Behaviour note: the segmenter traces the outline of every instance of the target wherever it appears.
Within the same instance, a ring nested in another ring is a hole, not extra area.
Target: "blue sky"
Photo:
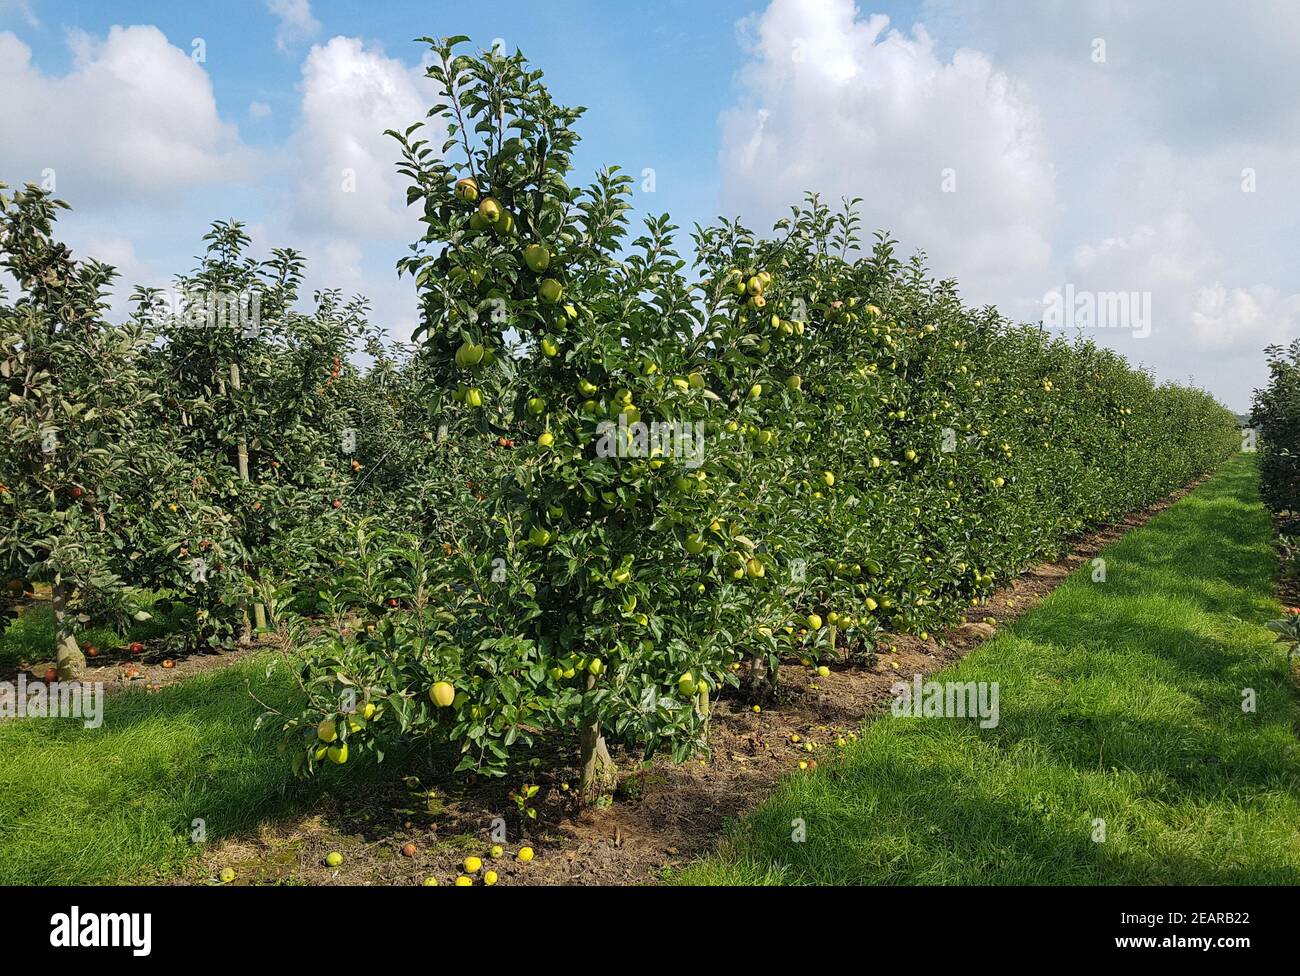
[[[119,265],[126,283],[164,284],[189,267],[209,220],[234,216],[249,222],[257,248],[294,245],[309,258],[309,287],[334,285],[371,296],[377,320],[403,339],[415,322],[414,294],[392,266],[416,233],[382,128],[412,123],[434,99],[413,36],[464,33],[485,46],[497,38],[526,52],[562,103],[586,105],[579,178],[608,163],[655,174],[655,191],[634,198],[643,212],[669,212],[683,229],[725,212],[764,230],[807,190],[862,197],[865,227],[888,227],[907,251],[924,248],[936,273],[957,279],[968,302],[995,304],[1015,319],[1038,320],[1047,299],[1067,285],[1082,293],[1146,295],[1153,311],[1149,336],[1124,324],[1089,334],[1170,380],[1194,378],[1240,410],[1263,377],[1261,348],[1300,334],[1300,110],[1293,93],[1300,88],[1300,8],[1286,0],[1255,0],[1224,17],[1222,3],[1094,0],[919,0],[910,4],[827,0],[431,3],[282,0],[188,3],[0,1],[0,181],[51,179],[74,208],[61,227],[73,248]],[[338,173],[356,173],[355,193],[341,194]]]
[[[512,50],[519,46],[544,72],[555,96],[563,102],[588,106],[581,163],[585,169],[620,160],[630,166],[654,159],[659,175],[660,208],[706,217],[716,208],[718,185],[716,157],[718,115],[724,107],[743,54],[735,42],[736,21],[763,8],[763,3],[712,0],[708,3],[674,0],[649,11],[647,5],[606,2],[381,3],[316,0],[309,9],[321,28],[304,42],[340,35],[359,37],[379,45],[388,55],[415,65],[425,50],[412,37],[466,34],[483,47],[502,37]],[[102,36],[113,25],[154,24],[176,47],[187,50],[196,36],[207,42],[206,66],[222,116],[238,120],[242,137],[252,146],[270,146],[287,139],[295,122],[305,43],[290,41],[282,51],[276,42],[278,20],[261,0],[208,3],[128,2],[102,3],[33,3],[27,6],[41,24],[31,28],[22,9],[12,3],[0,16],[0,29],[12,29],[32,48],[35,62],[47,73],[66,73],[74,59],[65,37],[71,28]],[[246,107],[255,100],[271,106],[272,116],[249,120]]]
[[[717,162],[719,115],[733,99],[733,80],[744,59],[736,39],[739,20],[762,12],[765,4],[746,0],[673,0],[657,4],[602,2],[385,3],[315,0],[309,8],[320,29],[277,46],[278,19],[262,0],[183,3],[166,2],[32,3],[0,5],[0,28],[14,31],[32,50],[34,63],[47,75],[70,71],[75,58],[66,38],[71,30],[102,37],[115,25],[153,25],[177,48],[189,52],[195,37],[206,43],[206,67],[221,116],[237,122],[241,139],[249,146],[273,149],[290,138],[297,120],[303,57],[311,44],[338,35],[361,38],[390,57],[416,66],[425,50],[413,37],[465,34],[482,47],[501,37],[512,51],[517,46],[544,72],[555,98],[566,104],[587,106],[576,168],[585,175],[604,165],[617,164],[636,174],[651,166],[657,175],[655,195],[639,193],[635,204],[646,212],[669,212],[684,229],[718,215],[720,180]],[[175,233],[137,244],[146,258],[163,261],[188,240],[196,243],[208,216],[257,220],[273,183],[209,190],[188,212],[200,218],[199,224],[174,226]],[[270,116],[250,118],[248,108],[255,101],[271,107]],[[68,188],[65,193],[76,207],[76,192]],[[10,173],[11,182],[31,175]]]

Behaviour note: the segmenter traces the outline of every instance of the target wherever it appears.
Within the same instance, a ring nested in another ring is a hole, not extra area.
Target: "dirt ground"
[[[86,666],[82,680],[86,682],[103,682],[106,694],[121,692],[155,692],[166,686],[207,671],[224,668],[252,654],[277,645],[278,640],[268,635],[260,635],[254,643],[228,650],[180,652],[168,648],[164,639],[141,641],[136,651],[131,650],[132,644],[115,648],[103,648],[93,645],[85,645]],[[15,681],[20,672],[26,672],[30,681],[44,681],[47,671],[54,667],[52,647],[50,655],[39,660],[21,661],[16,665],[0,666],[0,681]],[[29,606],[48,599],[48,590],[43,595],[39,586],[34,596],[24,599],[19,607],[20,614]]]
[[[1067,558],[1034,566],[968,613],[967,620],[928,640],[899,635],[868,664],[833,666],[828,678],[798,664],[781,667],[779,698],[758,711],[725,694],[714,706],[709,736],[711,756],[678,764],[662,758],[643,764],[636,755],[615,753],[620,781],[611,803],[581,809],[573,796],[578,770],[561,756],[541,757],[532,780],[526,770],[504,781],[415,775],[356,797],[330,796],[308,815],[294,821],[264,825],[257,836],[223,840],[192,865],[183,882],[212,883],[227,866],[236,872],[235,883],[381,885],[454,883],[466,855],[479,856],[502,884],[654,885],[667,869],[693,860],[713,850],[723,829],[768,796],[779,778],[833,757],[839,739],[855,737],[861,727],[888,708],[890,686],[901,676],[929,675],[956,661],[1044,598],[1083,562],[1187,493],[1187,488],[1113,526],[1080,538]],[[536,818],[523,816],[510,793],[525,781],[540,787],[530,802]],[[505,820],[506,837],[500,859],[490,858],[492,824],[498,818]],[[536,858],[525,864],[514,856],[523,845],[534,848]],[[327,867],[324,858],[334,850],[345,856],[341,866]]]

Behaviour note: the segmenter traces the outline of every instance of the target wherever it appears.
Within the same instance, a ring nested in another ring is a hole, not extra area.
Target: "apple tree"
[[[67,206],[33,185],[11,193],[0,184],[0,264],[18,285],[14,301],[0,305],[0,379],[6,396],[0,404],[0,425],[5,432],[0,500],[0,561],[11,576],[51,582],[56,631],[55,657],[61,678],[76,678],[85,662],[74,633],[87,619],[81,608],[93,599],[110,602],[124,595],[122,510],[135,485],[146,482],[169,464],[166,450],[158,445],[149,424],[157,402],[146,360],[151,336],[134,322],[117,327],[104,322],[104,291],[114,278],[113,269],[94,260],[78,261],[53,234],[58,210]]]
[[[1262,484],[1261,491],[1266,503],[1276,512],[1289,512],[1293,518],[1300,512],[1300,340],[1294,340],[1288,347],[1270,346],[1266,350],[1269,360],[1270,380],[1266,387],[1256,392],[1250,420],[1257,429]]]

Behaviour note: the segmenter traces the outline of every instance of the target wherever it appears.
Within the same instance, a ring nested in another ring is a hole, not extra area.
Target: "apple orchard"
[[[465,38],[423,39],[440,97],[426,119],[392,135],[408,197],[425,230],[397,268],[415,284],[421,323],[410,343],[393,343],[369,320],[366,303],[329,290],[300,295],[304,257],[288,247],[257,260],[239,222],[213,224],[197,267],[177,280],[189,304],[140,288],[127,322],[107,322],[104,295],[114,270],[93,260],[76,260],[54,234],[59,203],[37,188],[0,189],[0,244],[17,292],[0,295],[1,561],[15,588],[49,583],[58,627],[57,672],[71,678],[84,666],[82,630],[143,614],[137,595],[155,593],[189,648],[232,647],[263,629],[281,635],[300,669],[302,713],[265,715],[303,774],[421,739],[443,744],[455,768],[499,776],[543,742],[575,750],[588,799],[609,791],[613,768],[608,745],[684,759],[708,749],[710,702],[724,694],[759,705],[776,693],[779,662],[861,661],[891,634],[925,634],[957,619],[1007,575],[1191,481],[1239,446],[1236,419],[1204,392],[1157,383],[1112,352],[962,306],[952,281],[936,280],[918,259],[900,260],[886,234],[864,241],[855,200],[833,209],[812,194],[764,235],[727,220],[692,233],[693,267],[678,257],[679,234],[666,215],[629,227],[630,177],[611,167],[579,185],[571,167],[581,110],[557,105],[521,55],[458,53]],[[215,296],[255,296],[246,311],[205,327],[190,312]]]

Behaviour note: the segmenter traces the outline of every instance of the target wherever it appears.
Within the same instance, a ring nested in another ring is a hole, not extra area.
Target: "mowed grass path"
[[[1014,625],[937,679],[1000,683],[1000,724],[985,731],[969,720],[884,717],[872,724],[839,761],[788,779],[774,797],[733,831],[716,856],[669,878],[686,884],[1300,884],[1300,709],[1282,649],[1261,623],[1280,615],[1273,593],[1269,519],[1260,504],[1252,459],[1239,455],[1202,487],[1104,552],[1106,581],[1094,584],[1087,566]],[[1256,712],[1243,712],[1243,689],[1254,689]],[[792,842],[795,821],[806,823],[806,841]]]
[[[278,729],[275,723],[256,733],[252,727],[263,710],[249,690],[272,707],[298,709],[298,691],[289,672],[293,662],[281,660],[268,678],[270,653],[191,678],[153,694],[127,693],[107,697],[102,727],[86,730],[78,719],[25,719],[0,722],[0,884],[78,884],[165,880],[201,850],[191,839],[195,818],[203,820],[209,842],[247,832],[266,820],[308,807],[323,791],[375,777],[380,773],[373,763],[328,770],[317,782],[293,781],[287,756],[277,751]]]

